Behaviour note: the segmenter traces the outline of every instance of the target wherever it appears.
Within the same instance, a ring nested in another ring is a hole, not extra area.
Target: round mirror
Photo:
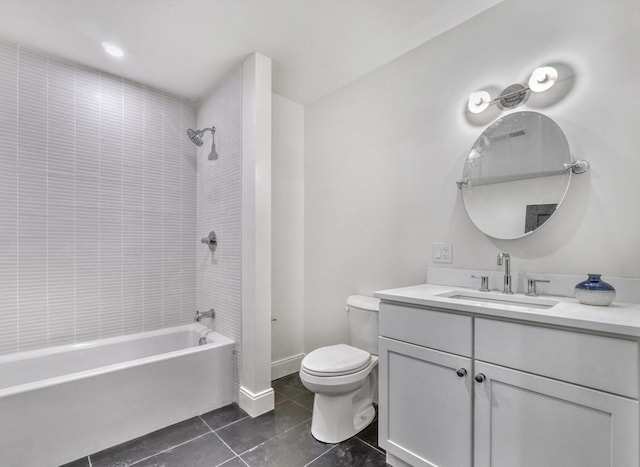
[[[562,130],[553,120],[537,112],[523,111],[509,114],[495,121],[482,133],[473,146],[467,158],[459,184],[467,213],[476,227],[489,236],[500,239],[516,239],[530,234],[542,225],[557,211],[567,191],[571,177],[571,171],[564,168],[564,163],[571,163],[571,156],[567,140]]]

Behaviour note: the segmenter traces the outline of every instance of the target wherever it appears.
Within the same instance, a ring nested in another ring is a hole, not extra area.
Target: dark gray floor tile
[[[297,373],[281,378],[272,382],[272,386],[275,392],[285,397],[290,398],[300,395],[308,391],[304,386],[301,381],[298,373]]]
[[[372,423],[359,433],[355,436],[360,439],[377,448],[382,450],[378,444],[378,421],[376,417]]]
[[[201,417],[212,430],[216,430],[240,419],[248,417],[248,414],[241,409],[236,403],[234,403],[203,415]]]
[[[221,429],[216,432],[236,453],[240,454],[249,449],[273,437],[298,424],[311,418],[311,412],[290,400],[287,400],[277,405],[274,410],[255,418],[246,418],[226,427]]]
[[[135,467],[210,467],[219,465],[227,460],[232,459],[235,455],[214,433],[210,433],[196,439],[154,456],[136,464]]]
[[[246,467],[246,464],[239,458],[241,457],[236,457],[220,465],[219,467]]]
[[[310,392],[307,392],[292,398],[292,400],[300,404],[306,408],[311,411],[313,411],[314,393]]]
[[[275,401],[274,399],[274,404],[277,405],[286,400],[290,400],[290,398],[281,394],[280,392],[274,391]]]
[[[88,457],[83,457],[85,458],[78,459],[75,461],[65,464],[60,467],[88,467],[90,466],[89,462]]]
[[[198,416],[190,419],[113,447],[90,456],[92,467],[125,467],[135,462],[182,443],[210,431],[204,422]]]
[[[357,438],[351,438],[337,446],[311,463],[308,467],[386,467],[386,456],[379,451],[369,446]]]
[[[334,445],[322,443],[314,439],[310,432],[311,422],[310,420],[304,423],[276,436],[242,455],[243,460],[252,467],[262,467],[303,466],[329,450],[334,446]]]

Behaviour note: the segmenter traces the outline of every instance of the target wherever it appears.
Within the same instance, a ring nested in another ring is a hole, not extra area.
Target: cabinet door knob
[[[475,381],[479,383],[481,383],[485,381],[486,377],[483,373],[478,373],[475,377]]]
[[[457,376],[460,377],[465,377],[467,374],[467,370],[464,368],[459,368],[456,372]]]

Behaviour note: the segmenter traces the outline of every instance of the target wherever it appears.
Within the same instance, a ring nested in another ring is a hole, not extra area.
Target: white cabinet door
[[[467,358],[381,337],[379,343],[380,402],[379,407],[379,444],[387,451],[413,466],[444,467],[471,467],[472,412],[471,403],[472,380],[471,361]]]
[[[476,361],[474,377],[482,373],[487,378],[482,382],[475,382],[475,418],[474,467],[638,467],[639,414],[637,401],[586,388],[485,363]]]

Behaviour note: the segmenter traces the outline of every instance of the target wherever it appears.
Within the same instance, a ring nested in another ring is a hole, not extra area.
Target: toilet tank
[[[379,299],[371,297],[359,295],[354,295],[347,298],[347,305],[349,321],[350,343],[353,346],[361,349],[378,356],[378,334]]]

